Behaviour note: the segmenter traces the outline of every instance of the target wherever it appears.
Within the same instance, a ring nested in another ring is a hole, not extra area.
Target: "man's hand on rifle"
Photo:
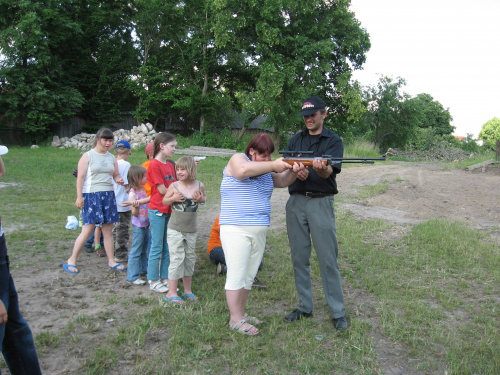
[[[322,162],[324,161],[320,159],[315,159],[314,158],[312,167],[317,173],[320,177],[324,178],[328,178],[331,174],[333,171],[332,167],[326,163]]]
[[[319,173],[323,170],[329,169],[327,163],[324,162],[324,160],[318,158],[314,158],[316,159],[313,159],[312,166],[315,171]]]
[[[299,180],[304,181],[308,178],[309,172],[309,171],[302,163],[298,163],[296,161],[293,165],[293,171],[298,173],[297,176],[297,177]]]

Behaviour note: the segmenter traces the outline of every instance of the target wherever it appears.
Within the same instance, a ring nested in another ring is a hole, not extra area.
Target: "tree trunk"
[[[202,63],[203,75],[203,86],[201,96],[201,101],[203,105],[208,91],[208,72],[207,63],[208,65],[207,58],[207,42],[202,44],[203,65]],[[208,41],[209,39],[208,15],[208,11],[205,11],[205,40]],[[200,117],[200,132],[202,132],[204,128],[206,119],[203,112]]]
[[[151,40],[149,39],[146,43],[145,41],[144,50],[144,54],[142,63],[142,67],[144,67],[147,65],[149,56],[149,53],[151,45]],[[143,104],[143,99],[144,98],[140,97],[138,103],[138,109],[142,108]],[[137,125],[140,125],[141,121],[140,122],[138,118],[137,120]],[[141,81],[142,77],[138,77],[138,80]]]
[[[208,74],[206,70],[206,68],[203,73],[203,80],[204,80],[201,97],[202,101],[203,102],[207,94],[208,88]],[[202,114],[200,118],[200,132],[202,132],[205,125],[205,116]],[[204,61],[206,58],[206,51],[207,47],[205,43],[203,46],[203,53]]]
[[[377,150],[381,153],[383,152],[380,150],[380,146],[383,140],[386,136],[395,133],[393,132],[390,132],[383,134],[377,142],[376,144]]]
[[[280,133],[276,128],[273,133],[273,141],[275,145],[275,151],[279,149],[281,144],[282,139],[282,135]]]
[[[239,141],[243,136],[246,132],[246,128],[247,127],[243,126],[242,127],[238,132],[236,139],[236,141]]]

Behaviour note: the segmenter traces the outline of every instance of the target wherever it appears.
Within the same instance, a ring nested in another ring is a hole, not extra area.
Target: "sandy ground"
[[[362,220],[366,218],[379,218],[394,223],[397,228],[404,228],[425,220],[440,218],[466,222],[474,229],[487,231],[500,239],[499,225],[500,221],[500,168],[488,168],[486,173],[474,173],[461,170],[445,170],[440,165],[429,163],[412,163],[397,162],[347,168],[338,176],[340,195],[350,198],[339,204],[339,209],[351,211]],[[58,332],[68,327],[68,322],[80,314],[95,317],[100,327],[93,335],[80,335],[79,347],[91,346],[116,330],[117,321],[108,321],[108,316],[119,316],[126,311],[122,304],[109,304],[107,299],[116,297],[117,289],[121,295],[150,297],[152,292],[146,287],[132,287],[125,281],[125,274],[106,270],[106,260],[91,254],[82,253],[79,263],[81,274],[75,277],[64,272],[61,267],[62,258],[53,267],[12,269],[12,273],[18,289],[23,312],[35,334],[45,331]],[[385,336],[382,330],[374,329],[374,344],[378,359],[385,374],[420,374],[410,364],[411,360],[401,345]],[[81,350],[71,349],[60,345],[41,354],[41,365],[45,374],[69,374],[78,369],[82,362]],[[352,288],[345,283],[344,292],[358,319],[365,319],[379,327],[374,298],[362,290]],[[199,220],[199,257],[206,256],[205,245],[213,221],[219,212],[217,207],[201,210]],[[272,202],[273,207],[272,228],[284,228],[284,208],[288,195],[286,188],[274,191]],[[388,191],[360,202],[354,199],[360,186],[385,183],[389,185]],[[118,372],[112,371],[108,373],[129,373],[126,365]],[[10,373],[2,368],[5,374]]]

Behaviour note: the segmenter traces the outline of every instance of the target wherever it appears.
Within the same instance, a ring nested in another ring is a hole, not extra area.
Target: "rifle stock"
[[[328,162],[328,160],[324,158],[303,158],[299,157],[293,158],[288,158],[286,157],[282,160],[291,165],[293,165],[295,163],[301,163],[305,166],[312,166],[313,164],[313,160],[317,159],[321,160],[323,164],[327,164]]]

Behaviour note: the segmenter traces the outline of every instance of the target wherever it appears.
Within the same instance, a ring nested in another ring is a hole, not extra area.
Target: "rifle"
[[[372,164],[376,161],[386,161],[386,154],[384,154],[379,158],[345,158],[333,157],[330,155],[324,155],[321,157],[304,157],[303,154],[308,155],[313,154],[313,151],[279,151],[280,154],[285,155],[283,160],[292,166],[294,162],[301,163],[305,166],[312,166],[314,160],[321,160],[324,164],[328,165],[332,165],[340,163],[353,163]]]

